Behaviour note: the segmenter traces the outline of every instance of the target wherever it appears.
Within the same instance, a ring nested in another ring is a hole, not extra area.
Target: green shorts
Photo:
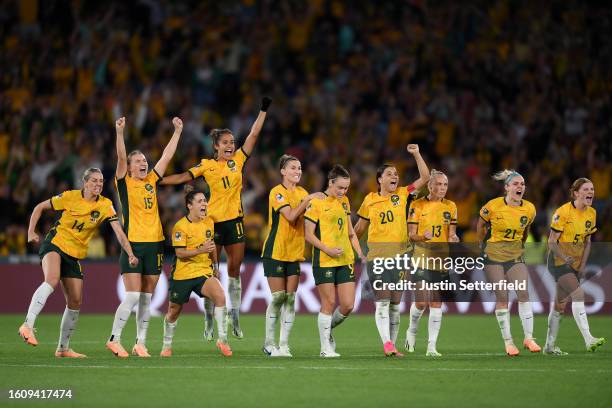
[[[506,273],[514,266],[518,264],[524,264],[524,260],[521,258],[515,260],[503,262],[494,261],[490,260],[486,257],[485,256],[484,264],[487,265],[498,265],[502,266],[504,273]]]
[[[50,241],[44,240],[39,250],[39,254],[42,264],[42,260],[47,253],[51,252],[55,252],[59,254],[61,259],[60,270],[60,277],[65,278],[74,278],[83,279],[82,269],[80,264],[79,259],[66,254],[59,248],[50,242]]]
[[[315,279],[315,284],[318,285],[326,283],[332,283],[336,285],[351,282],[355,282],[354,269],[353,263],[349,265],[338,266],[332,267],[313,267],[313,275]]]
[[[411,280],[414,282],[424,281],[430,283],[434,283],[449,282],[449,275],[448,271],[440,271],[418,268],[411,276]]]
[[[203,297],[202,292],[202,288],[208,277],[204,276],[183,280],[179,280],[169,279],[169,301],[176,304],[184,304],[188,302],[190,298],[191,292],[193,292],[201,298]]]
[[[121,274],[126,273],[139,273],[143,275],[158,275],[162,272],[164,249],[164,241],[158,242],[130,242],[134,255],[139,259],[139,263],[135,267],[131,267],[128,260],[128,256],[123,249],[120,255],[120,264]]]
[[[390,269],[385,268],[380,274],[374,272],[374,266],[371,260],[368,264],[367,270],[368,278],[373,288],[374,286],[374,282],[379,280],[383,283],[398,283],[402,280],[406,279],[407,275],[406,271],[394,268]]]
[[[285,278],[289,276],[300,276],[300,262],[298,261],[293,262],[281,261],[276,260],[268,258],[262,258],[263,265],[264,269],[264,276],[269,277],[276,277]]]
[[[223,246],[245,242],[244,226],[243,221],[243,217],[239,217],[234,219],[221,222],[216,222],[214,225],[214,238],[215,244]]]
[[[556,282],[564,275],[569,274],[573,274],[580,283],[580,278],[578,272],[568,265],[564,264],[565,265],[556,266],[555,267],[554,264],[548,268],[549,271],[554,278]]]

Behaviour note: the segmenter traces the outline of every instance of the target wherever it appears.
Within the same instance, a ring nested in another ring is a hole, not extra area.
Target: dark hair
[[[185,196],[185,206],[187,210],[189,210],[188,205],[188,204],[192,204],[194,199],[197,194],[204,194],[204,192],[202,191],[193,189],[190,185],[191,189],[188,188],[184,188],[187,192]]]
[[[576,179],[572,184],[570,190],[570,196],[571,200],[575,200],[576,199],[574,195],[582,186],[583,185],[589,183],[593,184],[592,181],[587,178],[583,177]]]
[[[298,161],[299,163],[299,159],[293,155],[285,154],[281,156],[279,160],[279,168],[280,170],[284,169],[288,162],[293,161]]]
[[[222,128],[217,128],[212,130],[211,129],[210,136],[212,138],[213,144],[213,150],[215,145],[218,145],[220,139],[222,135],[227,134],[233,135],[232,131],[229,129],[225,128],[221,129]],[[216,149],[214,153],[214,158],[216,159],[217,158],[217,154]]]
[[[378,167],[376,171],[376,182],[378,186],[378,191],[380,194],[381,188],[380,183],[378,179],[379,179],[387,168],[395,167],[394,165],[387,163],[385,163]]]
[[[340,177],[345,178],[350,178],[350,174],[349,173],[342,165],[337,164],[332,167],[332,168],[328,174],[328,180],[332,181]]]

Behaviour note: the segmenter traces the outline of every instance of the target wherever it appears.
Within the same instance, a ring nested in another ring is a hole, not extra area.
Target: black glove
[[[266,96],[264,96],[261,101],[261,111],[266,112],[267,112],[267,110],[271,104],[272,103],[272,99],[270,97]]]

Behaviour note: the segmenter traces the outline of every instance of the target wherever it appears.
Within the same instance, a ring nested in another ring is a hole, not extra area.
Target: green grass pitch
[[[103,347],[112,324],[112,315],[83,315],[71,343],[74,349],[90,356],[84,360],[56,359],[53,355],[59,330],[60,315],[41,315],[37,322],[39,347],[25,346],[16,333],[24,316],[1,315],[0,379],[2,391],[1,406],[33,406],[43,402],[8,400],[8,389],[73,389],[73,399],[45,403],[55,406],[146,407],[160,406],[181,407],[196,403],[200,406],[332,407],[391,406],[427,407],[431,406],[458,407],[494,406],[499,407],[609,407],[612,400],[612,344],[606,344],[597,353],[587,353],[570,312],[562,322],[558,344],[570,355],[561,357],[543,356],[522,351],[520,356],[513,358],[503,355],[503,345],[494,316],[444,316],[438,347],[444,357],[435,359],[424,357],[428,315],[421,320],[416,353],[400,359],[384,357],[372,316],[352,316],[334,331],[340,359],[322,359],[318,357],[319,345],[315,315],[300,315],[296,320],[291,338],[293,359],[270,358],[261,353],[265,318],[261,315],[242,316],[245,340],[229,339],[235,354],[230,359],[220,356],[213,344],[202,340],[203,318],[197,314],[180,317],[174,344],[174,357],[166,360],[158,357],[161,348],[162,318],[152,318],[147,345],[153,357],[149,359],[130,358],[120,361]],[[592,334],[612,339],[612,316],[591,316],[590,322]],[[546,327],[546,317],[536,316],[535,335],[543,347]],[[136,331],[133,316],[124,332],[123,345],[130,348]],[[520,344],[522,330],[518,318],[513,315],[512,328],[516,344]],[[398,343],[403,343],[408,320],[404,314]]]

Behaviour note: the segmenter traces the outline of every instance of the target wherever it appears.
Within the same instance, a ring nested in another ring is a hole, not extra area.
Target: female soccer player
[[[126,252],[120,254],[120,267],[126,293],[125,298],[117,308],[110,338],[105,346],[117,356],[125,359],[129,355],[120,343],[120,336],[133,308],[137,305],[137,340],[131,352],[140,357],[150,357],[145,344],[150,315],[150,305],[152,294],[159,279],[163,264],[164,239],[157,201],[157,186],[174,154],[182,132],[183,124],[180,118],[173,117],[174,133],[153,170],[149,172],[147,159],[141,151],[135,150],[126,156],[124,138],[125,118],[121,117],[116,122],[116,148],[118,157],[115,182],[122,208],[123,224],[136,256],[140,261],[137,266],[128,265]]]
[[[227,316],[224,291],[218,279],[218,262],[214,240],[214,223],[207,215],[207,202],[203,192],[195,191],[189,191],[184,199],[188,214],[177,222],[172,231],[172,244],[175,249],[175,257],[172,269],[169,286],[169,306],[164,321],[164,330],[163,347],[160,354],[163,358],[172,356],[172,341],[180,313],[184,304],[188,302],[192,292],[201,297],[210,298],[214,302],[218,333],[217,347],[224,356],[231,356],[232,352],[227,340]]]
[[[347,170],[340,165],[335,165],[328,175],[328,187],[325,193],[326,199],[313,198],[305,213],[305,239],[313,245],[313,273],[321,302],[321,308],[318,318],[318,324],[321,346],[320,357],[340,357],[335,351],[335,342],[332,335],[332,329],[342,323],[353,309],[355,297],[354,256],[353,248],[361,260],[365,260],[350,220],[350,205],[346,193],[350,184],[350,176]],[[336,287],[338,292],[339,306],[334,309],[336,302]]]
[[[79,260],[87,256],[88,244],[96,229],[105,221],[110,222],[119,242],[126,253],[130,264],[135,266],[139,263],[132,251],[129,241],[119,223],[111,201],[100,195],[103,187],[103,178],[101,170],[97,168],[89,168],[83,173],[83,189],[66,191],[40,203],[33,209],[28,229],[28,242],[39,242],[40,238],[36,232],[37,224],[43,211],[51,209],[61,212],[61,216],[46,236],[39,250],[44,277],[44,281],[34,293],[27,314],[25,322],[19,329],[19,333],[26,343],[36,347],[38,343],[34,333],[35,320],[49,297],[60,281],[66,298],[66,307],[61,322],[59,343],[55,353],[55,357],[82,358],[87,356],[73,351],[69,346],[70,338],[76,328],[82,299],[83,275]]]
[[[269,204],[268,233],[263,246],[262,254],[264,273],[267,278],[272,295],[272,300],[266,311],[266,338],[262,351],[269,356],[292,357],[288,343],[288,339],[295,316],[295,296],[300,276],[300,261],[304,260],[305,241],[304,236],[304,222],[303,215],[307,207],[313,198],[325,199],[325,195],[321,193],[308,194],[306,190],[298,185],[302,174],[301,163],[296,157],[285,154],[280,159],[279,164],[282,182],[271,190],[269,194]],[[282,315],[279,346],[277,348],[275,340],[276,325],[279,315]]]
[[[228,288],[231,305],[229,312],[233,329],[233,335],[239,338],[243,338],[243,333],[239,324],[239,311],[241,303],[241,292],[240,267],[244,257],[245,243],[241,197],[242,183],[242,170],[256,143],[263,126],[266,117],[266,113],[271,103],[271,98],[263,97],[261,103],[261,108],[258,116],[251,128],[250,132],[241,148],[236,150],[234,135],[229,129],[214,129],[211,133],[215,155],[215,159],[202,159],[200,163],[183,173],[165,177],[161,184],[168,185],[181,184],[202,176],[210,188],[210,193],[208,213],[215,223],[215,239],[218,257],[224,247],[227,256],[229,281]],[[205,338],[212,339],[212,305],[205,300],[206,312]]]
[[[379,187],[377,192],[372,192],[367,195],[358,211],[359,219],[354,228],[356,234],[359,239],[367,229],[368,260],[369,264],[368,275],[374,289],[376,310],[375,315],[375,321],[382,341],[385,355],[389,356],[393,355],[402,356],[395,347],[400,321],[400,307],[403,291],[391,291],[384,289],[377,290],[378,285],[384,283],[396,283],[405,277],[405,271],[388,270],[380,274],[374,274],[371,264],[375,258],[393,258],[397,255],[402,255],[408,251],[408,237],[406,225],[407,213],[411,199],[410,192],[420,188],[429,180],[429,170],[419,152],[418,144],[411,144],[407,146],[407,151],[414,156],[419,172],[419,178],[412,183],[405,187],[399,187],[399,177],[396,168],[390,164],[384,164],[377,169],[376,179]]]
[[[410,207],[408,223],[410,240],[416,244],[413,255],[414,259],[428,262],[419,267],[412,276],[412,280],[416,283],[415,300],[410,307],[410,324],[406,334],[406,347],[409,352],[414,352],[419,321],[426,307],[429,303],[428,342],[426,356],[435,357],[440,357],[436,346],[442,318],[441,297],[439,290],[428,290],[423,287],[425,282],[430,283],[438,283],[447,282],[449,278],[448,272],[443,267],[443,261],[449,254],[447,242],[459,242],[456,232],[457,218],[457,207],[453,201],[445,199],[448,188],[448,178],[444,173],[433,169],[428,184],[429,194],[413,202]]]
[[[523,259],[524,250],[523,245],[528,235],[530,226],[536,214],[535,206],[531,202],[522,199],[526,188],[524,178],[517,172],[513,170],[505,170],[494,174],[493,179],[504,182],[505,195],[491,200],[481,208],[477,229],[477,233],[480,245],[484,249],[485,265],[485,273],[489,282],[498,283],[503,280],[527,285],[528,277],[528,272]],[[531,352],[540,352],[542,348],[533,340],[533,313],[527,287],[523,290],[516,290],[519,313],[524,333],[523,346]],[[510,329],[510,319],[508,307],[508,295],[507,290],[496,290],[496,315],[504,342],[506,353],[510,356],[515,356],[520,353],[513,341]]]
[[[549,249],[548,267],[557,282],[555,306],[549,312],[547,338],[543,353],[555,355],[566,355],[555,343],[560,323],[567,301],[571,298],[573,316],[579,329],[583,336],[587,350],[592,353],[606,342],[606,338],[596,338],[591,335],[584,304],[584,293],[580,286],[580,279],[584,273],[584,269],[590,253],[591,241],[591,235],[597,231],[596,224],[596,211],[592,206],[594,195],[594,185],[588,178],[578,178],[572,185],[570,191],[571,201],[558,208],[553,215],[548,243]]]

